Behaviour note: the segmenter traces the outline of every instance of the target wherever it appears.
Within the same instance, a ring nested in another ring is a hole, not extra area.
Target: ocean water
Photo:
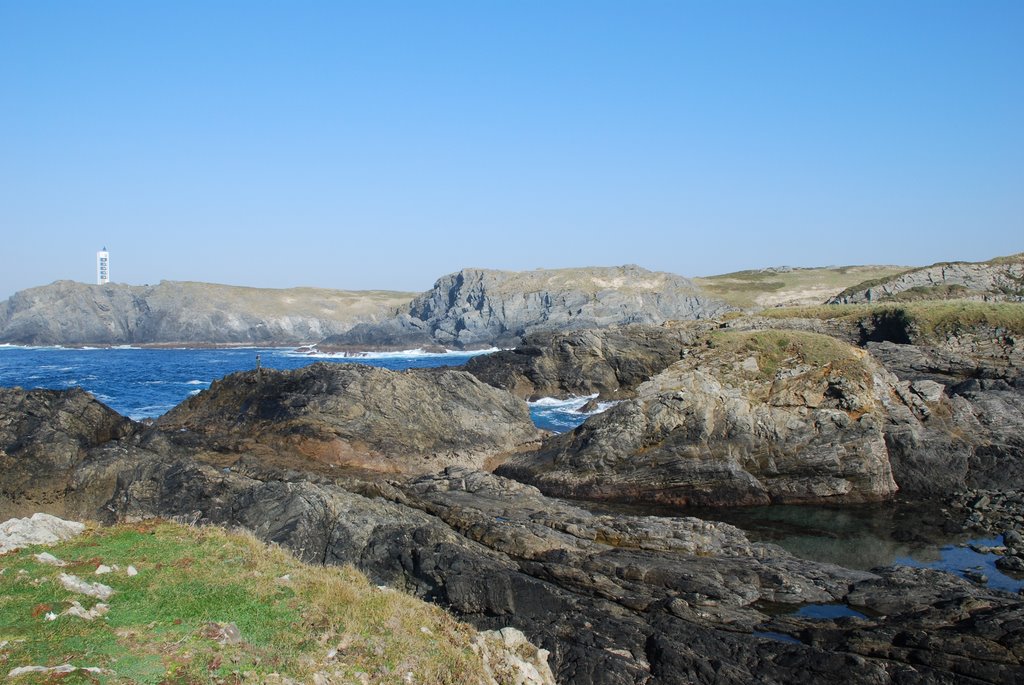
[[[281,370],[295,369],[319,361],[338,363],[360,363],[394,370],[463,365],[470,357],[495,351],[428,353],[417,350],[351,355],[311,352],[301,348],[272,348],[164,349],[123,347],[100,348],[20,347],[0,345],[0,386],[11,387],[62,389],[81,387],[118,412],[136,420],[158,417],[191,395],[209,387],[212,382],[230,373],[255,368],[257,354],[263,367]],[[577,412],[590,398],[577,398],[568,400],[542,400],[531,405],[531,413],[538,427],[557,432],[568,430],[580,424],[590,415]]]

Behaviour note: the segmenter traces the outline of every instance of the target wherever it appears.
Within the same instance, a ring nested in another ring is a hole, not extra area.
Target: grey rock
[[[0,524],[0,555],[31,545],[50,544],[76,537],[82,533],[85,528],[84,524],[73,521],[67,521],[47,513],[37,512],[31,516],[19,519],[10,519]],[[46,553],[37,555],[37,561],[62,567],[65,563]]]
[[[962,262],[942,263],[909,271],[881,282],[849,288],[830,300],[832,304],[839,303],[845,304],[882,301],[903,295],[908,296],[919,294],[921,299],[941,299],[947,297],[1016,301],[1024,301],[1024,253],[987,262],[977,263]]]
[[[763,365],[778,365],[773,373],[753,371],[747,361],[752,351],[763,347],[757,334],[737,332],[719,338],[723,343],[695,351],[638,388],[636,399],[622,402],[570,433],[548,439],[539,450],[514,456],[497,472],[536,485],[550,495],[609,500],[708,505],[765,504],[772,502],[859,501],[889,497],[896,491],[885,443],[886,414],[879,396],[886,392],[889,375],[860,350],[817,334],[793,332],[767,336],[767,349],[788,344],[792,354],[780,362],[765,352]],[[822,347],[835,356],[824,368],[816,368],[810,358]]]
[[[53,494],[54,487],[65,482],[68,474],[85,458],[89,449],[129,435],[137,428],[137,424],[118,414],[78,388],[65,391],[0,388],[0,474],[0,517],[26,516],[43,510],[64,516],[66,512],[52,507],[57,501]]]
[[[415,299],[395,317],[378,323],[357,325],[344,334],[328,337],[321,344],[321,348],[378,346],[399,347],[434,345],[449,348],[465,348],[516,345],[526,335],[534,331],[574,330],[632,323],[658,324],[667,320],[709,318],[730,310],[730,306],[707,297],[689,280],[672,274],[648,271],[636,266],[599,268],[546,270],[525,272],[467,269],[443,277],[436,282],[433,289]]]
[[[771,545],[752,543],[733,526],[694,519],[595,514],[568,503],[544,497],[536,488],[473,469],[455,468],[405,481],[327,477],[322,472],[277,465],[255,450],[226,471],[220,466],[224,436],[154,426],[85,449],[52,486],[51,504],[104,521],[159,515],[193,522],[245,526],[263,539],[286,545],[307,562],[356,565],[375,580],[439,603],[484,630],[516,626],[547,652],[558,681],[584,685],[706,683],[890,683],[1013,682],[1021,674],[1024,638],[1024,601],[941,573],[918,569],[885,569],[870,573],[802,560]],[[843,602],[862,609],[869,618],[811,622],[788,613],[772,616],[762,609],[767,602],[795,609],[804,603]],[[857,395],[848,384],[830,400],[852,406]],[[255,381],[247,385],[256,397],[276,396]],[[41,450],[22,449],[29,459],[42,459]],[[38,405],[53,415],[60,402]],[[309,396],[310,405],[323,400],[318,390]],[[246,386],[244,374],[226,384]],[[297,388],[286,417],[301,394]],[[757,637],[775,634],[786,641]]]
[[[40,345],[66,344],[235,343],[291,344],[315,342],[326,336],[345,331],[356,324],[390,316],[395,308],[408,302],[411,293],[340,291],[308,288],[260,289],[201,283],[164,281],[157,285],[133,286],[120,284],[96,285],[59,281],[49,285],[21,291],[0,304],[0,342]]]

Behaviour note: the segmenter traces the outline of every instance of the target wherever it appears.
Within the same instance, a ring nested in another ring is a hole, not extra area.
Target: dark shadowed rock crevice
[[[476,357],[467,362],[465,369],[490,384],[507,390],[525,399],[592,395],[596,393],[603,399],[620,399],[631,395],[639,385],[683,357],[687,349],[694,345],[698,338],[717,325],[710,322],[673,322],[660,325],[631,325],[566,333],[554,332],[529,334],[517,348]]]

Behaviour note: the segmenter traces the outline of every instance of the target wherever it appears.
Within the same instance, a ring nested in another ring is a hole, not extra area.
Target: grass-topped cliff
[[[412,293],[385,291],[353,291],[310,288],[268,289],[193,282],[164,281],[156,285],[135,286],[119,284],[92,285],[60,280],[49,285],[22,291],[0,304],[0,341],[21,344],[143,344],[176,343],[199,344],[289,344],[313,342],[331,334],[347,330],[359,322],[373,321],[389,315],[412,298]]]
[[[52,673],[15,676],[9,682],[28,683],[52,682],[57,676],[68,682],[134,683],[265,683],[308,682],[457,684],[488,683],[478,632],[439,609],[398,591],[377,588],[353,568],[315,567],[300,563],[282,548],[268,547],[249,534],[231,533],[216,527],[195,528],[166,522],[146,521],[140,524],[90,529],[83,536],[48,547],[34,546],[0,557],[0,676],[28,666],[95,668],[62,676]],[[104,601],[68,590],[61,580],[62,573],[109,586],[115,593]],[[64,613],[77,603],[82,610],[103,614],[91,620]],[[38,561],[37,554],[47,552],[67,565],[59,567]],[[96,576],[101,564],[113,571]]]

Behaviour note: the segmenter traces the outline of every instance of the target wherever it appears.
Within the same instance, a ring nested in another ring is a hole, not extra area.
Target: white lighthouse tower
[[[103,285],[109,283],[110,279],[109,266],[109,253],[105,246],[102,250],[97,252],[97,285]]]

